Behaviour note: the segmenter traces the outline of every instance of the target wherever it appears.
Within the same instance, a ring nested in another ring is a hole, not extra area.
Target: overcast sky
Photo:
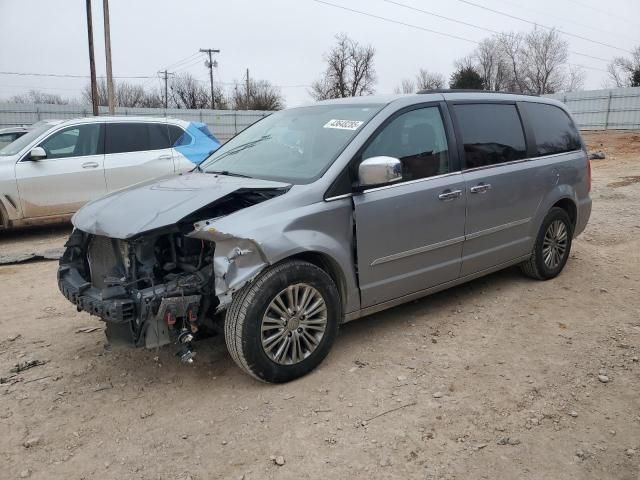
[[[308,0],[110,0],[113,71],[115,77],[148,76],[153,78],[130,81],[160,88],[157,72],[167,67],[174,72],[190,71],[198,80],[209,81],[202,55],[194,55],[201,48],[219,48],[214,81],[229,83],[242,79],[248,67],[253,78],[264,79],[281,86],[288,106],[309,102],[308,86],[323,70],[322,55],[333,44],[335,33],[344,32],[359,42],[376,47],[377,93],[389,93],[405,77],[413,76],[421,67],[450,76],[453,60],[472,52],[475,43],[447,37],[419,29],[429,29],[477,41],[491,34],[487,31],[432,16],[381,0],[325,0],[331,3],[417,27],[395,24]],[[8,72],[89,75],[85,0],[0,0],[0,72]],[[600,45],[569,36],[572,63],[587,67],[586,89],[601,88],[606,78],[606,62],[575,54],[581,53],[605,59],[620,55],[640,44],[640,0],[472,0],[477,4],[609,45]],[[530,30],[533,25],[470,5],[461,0],[393,0],[400,3],[489,29],[501,31]],[[34,89],[76,98],[89,79],[22,76],[0,74],[0,99]],[[98,76],[105,73],[102,0],[93,0],[94,35]]]

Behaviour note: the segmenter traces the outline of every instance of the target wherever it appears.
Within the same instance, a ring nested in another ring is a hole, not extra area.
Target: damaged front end
[[[114,238],[97,231],[85,231],[78,224],[66,244],[66,251],[61,259],[58,274],[59,289],[78,309],[99,317],[107,323],[106,331],[109,342],[152,348],[174,343],[179,346],[178,354],[184,362],[191,363],[193,358],[192,341],[198,336],[216,331],[221,312],[229,305],[233,293],[254,277],[268,264],[256,242],[215,231],[211,225],[219,218],[282,194],[287,188],[253,189],[239,189],[186,215],[176,223],[125,238]],[[207,236],[201,235],[205,227]]]

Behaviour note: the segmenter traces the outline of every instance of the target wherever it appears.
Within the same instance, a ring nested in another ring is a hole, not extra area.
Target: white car
[[[23,126],[18,126],[16,127],[12,127],[4,128],[0,129],[0,149],[11,143],[28,132],[28,128]]]
[[[64,121],[56,120],[41,121],[31,127],[28,133],[0,149],[0,228],[65,221],[87,202],[124,187],[159,177],[191,170],[221,145],[204,124],[173,119],[142,117],[92,117]]]

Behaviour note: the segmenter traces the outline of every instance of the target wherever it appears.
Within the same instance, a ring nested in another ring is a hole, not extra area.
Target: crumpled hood
[[[237,190],[287,188],[289,184],[279,182],[194,172],[189,174],[168,177],[135,185],[126,189],[117,191],[86,204],[73,216],[72,221],[75,227],[87,233],[121,239],[126,239],[147,231],[173,225],[191,213]]]

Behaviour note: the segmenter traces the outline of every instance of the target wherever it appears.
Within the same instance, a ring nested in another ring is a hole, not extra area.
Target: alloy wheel
[[[267,308],[263,317],[261,325],[261,338],[263,350],[271,360],[278,364],[287,365],[297,364],[313,353],[319,345],[327,327],[327,308],[324,298],[313,286],[302,283],[289,286],[276,295]]]

